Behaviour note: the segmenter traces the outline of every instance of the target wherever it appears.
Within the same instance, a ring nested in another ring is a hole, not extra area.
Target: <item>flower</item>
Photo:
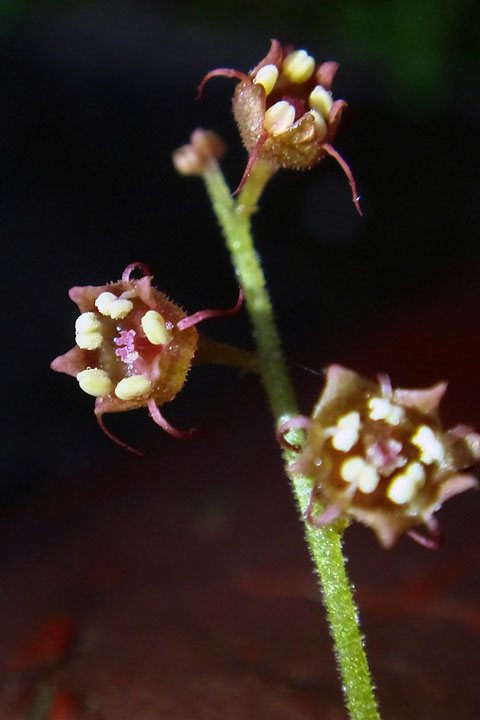
[[[333,100],[331,86],[338,68],[338,63],[330,61],[319,64],[303,49],[295,50],[290,46],[284,47],[276,40],[272,40],[271,47],[265,58],[248,74],[229,68],[218,68],[211,71],[205,76],[199,88],[200,94],[209,78],[217,76],[234,77],[240,79],[233,97],[233,109],[243,142],[249,154],[249,159],[240,187],[245,181],[254,163],[259,160],[269,163],[276,169],[280,167],[299,169],[309,168],[316,164],[328,154],[335,158],[346,174],[352,190],[353,200],[358,211],[361,215],[354,178],[348,165],[330,143],[336,135],[343,111],[347,104],[343,99]]]
[[[467,426],[459,425],[448,431],[442,429],[438,413],[438,406],[446,390],[446,383],[440,383],[428,389],[420,390],[392,389],[388,376],[379,376],[378,382],[372,381],[338,365],[328,367],[325,388],[310,418],[291,418],[278,429],[281,436],[289,429],[303,427],[308,432],[305,447],[290,468],[292,474],[301,474],[313,478],[314,486],[306,516],[313,525],[325,526],[341,515],[371,526],[383,547],[390,548],[404,531],[426,547],[439,547],[440,533],[434,514],[447,499],[477,485],[475,476],[459,472],[480,461],[480,436]],[[316,513],[317,499],[324,506],[321,514]],[[423,524],[425,532],[416,529]]]
[[[139,262],[128,265],[119,281],[101,286],[72,287],[69,292],[70,297],[78,306],[80,314],[75,323],[75,346],[65,354],[58,357],[50,364],[52,369],[75,377],[83,391],[95,398],[95,414],[101,428],[113,440],[129,450],[136,451],[114,436],[105,427],[101,418],[104,413],[126,411],[146,406],[153,420],[171,435],[181,438],[191,436],[194,430],[180,431],[171,426],[161,413],[158,406],[172,400],[182,388],[197,348],[198,334],[195,325],[208,318],[229,315],[239,310],[243,297],[241,290],[236,306],[230,310],[204,310],[187,317],[184,311],[151,284],[152,277],[147,266]],[[131,279],[131,272],[138,268],[144,275],[139,279]]]

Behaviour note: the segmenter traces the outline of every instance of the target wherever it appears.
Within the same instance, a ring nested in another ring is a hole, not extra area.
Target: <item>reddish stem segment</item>
[[[177,328],[180,330],[184,330],[205,320],[217,317],[227,317],[238,313],[242,305],[244,297],[243,287],[239,286],[239,292],[238,299],[234,307],[224,310],[214,309],[200,311],[190,316],[185,318],[177,323]]]

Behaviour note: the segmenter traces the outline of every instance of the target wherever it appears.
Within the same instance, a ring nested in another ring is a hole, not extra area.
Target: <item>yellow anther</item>
[[[425,464],[429,465],[435,462],[441,462],[444,458],[443,446],[436,436],[432,429],[429,426],[423,425],[418,427],[417,432],[411,437],[411,442],[418,447],[421,453],[420,460]]]
[[[91,350],[97,349],[103,343],[103,338],[101,330],[102,326],[100,321],[97,317],[94,312],[85,312],[78,317],[75,323],[75,340],[78,347],[82,349]]]
[[[362,493],[369,494],[375,491],[379,483],[379,476],[375,468],[359,456],[354,456],[343,463],[340,472],[341,477],[347,482],[357,485]]]
[[[322,140],[327,136],[327,125],[325,120],[321,114],[317,110],[313,109],[309,112],[314,117],[315,125],[317,132],[317,139]]]
[[[337,425],[333,430],[333,435],[331,441],[334,448],[343,452],[347,452],[355,445],[359,438],[360,420],[360,416],[358,412],[351,412],[339,419]]]
[[[154,310],[150,310],[145,313],[141,319],[141,324],[148,341],[154,345],[166,344],[171,341],[172,336],[166,327],[165,321],[161,314]]]
[[[88,394],[97,397],[103,397],[107,395],[111,392],[113,385],[108,375],[104,370],[97,368],[87,368],[77,374],[76,378],[79,383],[81,389]]]
[[[133,304],[130,300],[126,299],[117,299],[109,304],[107,310],[107,314],[113,319],[122,319],[126,317],[130,312],[133,308]]]
[[[391,403],[387,398],[371,398],[368,403],[369,410],[370,408],[369,417],[374,420],[383,420],[389,424],[395,426],[401,422],[405,414],[404,409]]]
[[[101,330],[101,322],[97,317],[94,312],[85,312],[80,315],[77,319],[75,323],[75,329],[76,333],[84,333],[95,332]]]
[[[283,61],[283,72],[292,83],[301,83],[305,82],[310,78],[314,71],[315,65],[315,60],[304,50],[298,50],[289,54]]]
[[[100,294],[95,301],[95,305],[101,314],[109,316],[108,308],[112,303],[117,300],[117,295],[107,291]]]
[[[332,94],[321,85],[317,85],[312,91],[309,96],[309,107],[318,111],[326,121],[327,120],[333,103]]]
[[[264,123],[264,128],[273,135],[277,135],[286,131],[293,123],[295,119],[295,109],[291,104],[286,101],[279,101],[273,105],[265,112]]]
[[[387,497],[396,504],[404,504],[410,502],[416,494],[418,489],[424,485],[426,477],[424,468],[422,464],[418,462],[413,462],[409,464],[404,472],[395,476],[391,482],[387,490]]]
[[[146,375],[136,375],[122,379],[117,385],[115,389],[115,395],[122,400],[129,400],[146,395],[151,391],[151,383]]]
[[[264,87],[266,95],[269,95],[273,89],[277,80],[279,72],[277,67],[273,64],[267,64],[258,70],[255,77],[253,81],[254,83],[262,85]]]
[[[76,333],[75,338],[76,344],[79,348],[87,350],[93,350],[98,349],[102,345],[103,339],[101,332],[84,332],[82,333]]]

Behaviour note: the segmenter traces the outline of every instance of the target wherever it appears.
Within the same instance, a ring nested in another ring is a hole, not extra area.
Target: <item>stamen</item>
[[[323,116],[315,109],[311,109],[310,114],[314,117],[316,132],[317,130],[317,139],[321,141],[326,137],[328,130],[327,124]]]
[[[315,60],[304,50],[298,50],[291,53],[284,59],[282,68],[283,72],[292,83],[304,83],[310,78],[314,71],[315,67]]]
[[[293,123],[295,119],[295,108],[291,104],[284,100],[276,103],[266,110],[264,118],[264,128],[273,136],[278,135],[286,131]]]
[[[109,316],[113,319],[123,319],[130,313],[133,308],[133,304],[130,300],[126,299],[117,299],[108,305],[107,312]]]
[[[87,368],[77,374],[76,378],[79,383],[81,389],[88,394],[95,397],[103,397],[108,395],[111,391],[114,385],[105,371],[99,368]]]
[[[369,417],[374,420],[383,420],[387,423],[393,426],[397,426],[401,422],[405,415],[404,409],[391,403],[387,398],[371,398],[368,402],[368,406],[370,410]]]
[[[375,468],[359,456],[354,456],[343,463],[340,472],[341,477],[347,482],[351,483],[357,486],[360,491],[366,494],[370,494],[375,491],[379,483],[379,476]]]
[[[259,69],[253,81],[254,83],[262,85],[264,87],[266,95],[269,95],[273,89],[277,80],[279,73],[278,68],[273,64],[265,65]]]
[[[99,311],[102,315],[109,316],[109,312],[108,309],[113,302],[117,300],[117,296],[110,292],[104,292],[99,295],[95,301],[95,305]]]
[[[115,395],[122,400],[131,400],[148,394],[151,390],[151,383],[146,375],[135,375],[123,379],[118,383],[115,389]]]
[[[407,467],[405,472],[394,477],[387,490],[387,497],[393,502],[400,505],[410,502],[414,497],[418,489],[424,485],[426,477],[425,470],[422,464],[418,462],[412,462]]]
[[[161,314],[154,310],[150,310],[145,313],[141,319],[141,324],[144,332],[149,342],[154,345],[164,345],[170,342],[172,336],[166,326],[165,321]]]
[[[330,110],[333,103],[332,94],[326,90],[323,86],[317,85],[312,91],[309,96],[309,107],[318,111],[326,121],[328,119]]]
[[[348,452],[357,442],[359,438],[360,420],[360,416],[358,412],[351,412],[340,418],[336,426],[333,430],[333,436],[331,440],[332,446],[336,449],[342,452]]]
[[[412,444],[416,445],[421,452],[420,459],[425,464],[429,465],[435,462],[441,462],[444,457],[444,453],[442,443],[438,440],[433,431],[428,425],[421,425],[411,439]]]
[[[94,350],[99,348],[103,342],[103,338],[101,330],[102,326],[100,321],[97,317],[94,312],[85,312],[78,317],[75,323],[75,340],[78,347],[82,349],[90,350]]]

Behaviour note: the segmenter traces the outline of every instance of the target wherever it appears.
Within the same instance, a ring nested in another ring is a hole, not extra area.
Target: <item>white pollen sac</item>
[[[104,370],[97,368],[87,368],[77,374],[76,378],[79,383],[81,389],[88,394],[95,397],[103,397],[108,395],[114,386],[108,375]]]
[[[354,456],[344,462],[341,467],[340,474],[345,481],[356,485],[360,491],[366,494],[370,494],[377,489],[379,482],[379,475],[373,466],[368,463],[360,456]]]
[[[309,107],[318,111],[326,121],[327,120],[333,103],[332,94],[321,85],[317,85],[312,91],[309,96]]]
[[[391,403],[388,399],[382,398],[371,398],[368,403],[368,406],[370,410],[369,417],[374,420],[383,420],[387,423],[393,426],[397,426],[401,422],[404,417],[405,413],[404,409]]]
[[[107,314],[113,319],[122,319],[126,317],[130,312],[133,308],[133,304],[130,300],[126,299],[117,299],[108,305]]]
[[[264,87],[266,95],[269,95],[273,89],[277,80],[279,73],[278,68],[273,64],[267,64],[258,70],[255,77],[253,81],[254,83],[262,85]]]
[[[435,462],[441,462],[444,458],[444,453],[442,444],[435,435],[433,431],[429,426],[421,425],[411,439],[412,444],[416,445],[421,452],[420,459],[424,464],[429,465]]]
[[[97,331],[92,331],[90,332],[77,332],[75,336],[76,345],[81,349],[89,350],[93,350],[97,349],[102,345],[103,341],[103,337],[101,332]]]
[[[327,125],[325,120],[321,114],[317,110],[313,109],[309,112],[314,118],[317,135],[318,139],[322,140],[326,137],[327,133]]]
[[[266,110],[264,120],[264,126],[265,130],[275,136],[284,132],[292,125],[295,119],[295,108],[289,103],[283,100],[276,103]]]
[[[410,502],[414,497],[418,489],[424,485],[426,477],[424,468],[422,464],[418,462],[413,462],[409,464],[404,472],[395,476],[389,485],[386,493],[388,498],[396,504],[400,505]]]
[[[116,385],[115,394],[120,400],[129,400],[146,395],[151,391],[151,383],[146,375],[137,375],[125,378],[124,378]]]
[[[97,317],[94,312],[85,312],[78,317],[75,323],[75,340],[78,347],[82,349],[93,350],[99,348],[103,341],[102,331],[102,325],[100,321]]]
[[[108,308],[112,303],[117,300],[117,296],[113,293],[107,291],[100,294],[95,301],[95,305],[99,311],[102,315],[109,316]]]
[[[291,52],[283,61],[283,72],[292,83],[304,83],[310,78],[314,71],[315,65],[315,61],[304,49]]]
[[[144,333],[151,344],[156,345],[167,344],[172,339],[172,335],[167,329],[165,321],[161,314],[154,310],[149,310],[141,317],[141,323]]]
[[[101,322],[97,317],[94,312],[83,312],[77,319],[75,323],[75,330],[77,334],[83,333],[96,332],[101,330]]]
[[[359,437],[360,421],[360,417],[359,413],[355,411],[348,414],[339,419],[331,440],[333,447],[338,450],[344,452],[348,452],[356,443]]]

